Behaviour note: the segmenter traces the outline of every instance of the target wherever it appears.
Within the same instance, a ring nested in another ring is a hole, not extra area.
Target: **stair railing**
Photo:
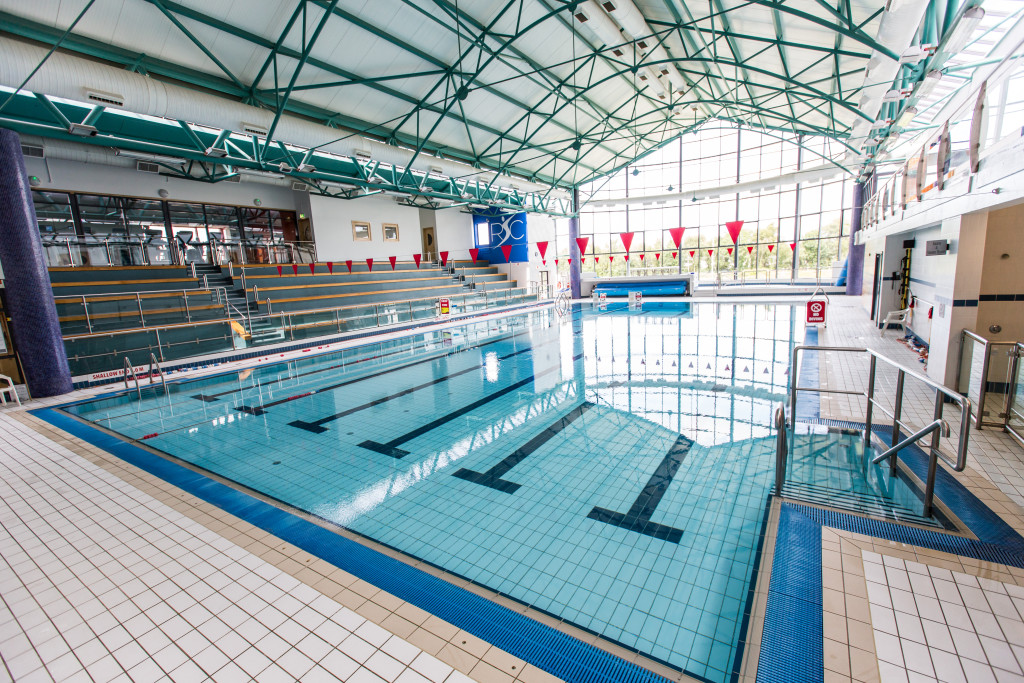
[[[925,483],[924,514],[930,517],[933,505],[934,487],[938,459],[942,458],[954,471],[964,471],[967,461],[967,452],[971,419],[971,400],[933,380],[901,365],[876,351],[864,348],[799,345],[793,348],[791,367],[791,385],[789,393],[790,436],[795,437],[796,407],[799,392],[861,396],[865,398],[865,426],[863,440],[866,447],[870,444],[875,410],[892,419],[892,434],[890,448],[875,459],[876,463],[888,457],[890,463],[890,474],[894,476],[897,470],[897,455],[900,450],[930,434],[931,442],[921,447],[929,457],[928,475]],[[837,389],[799,386],[798,373],[800,354],[807,351],[869,354],[867,386],[864,390]],[[904,420],[902,415],[905,381],[907,376],[922,383],[934,391],[933,421],[920,430],[913,431],[907,440],[900,442],[901,430],[911,431],[915,428]],[[879,363],[897,369],[897,379],[893,397],[893,409],[891,413],[876,397],[876,376]],[[941,449],[941,434],[949,435],[949,427],[942,418],[946,402],[958,405],[960,421],[956,452],[952,458]],[[776,466],[785,469],[785,454],[781,454]]]
[[[142,397],[140,383],[127,355],[124,359],[124,378],[125,388],[129,390],[130,386],[128,380],[129,376],[134,380],[138,397],[141,401]]]
[[[153,373],[153,369],[155,368],[159,374],[165,395],[168,394],[166,379],[161,367],[154,353],[150,352],[150,360],[148,372],[150,384],[154,384]]]

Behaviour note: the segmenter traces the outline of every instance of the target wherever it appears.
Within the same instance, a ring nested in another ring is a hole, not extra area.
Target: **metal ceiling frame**
[[[139,0],[153,6],[217,68],[208,72],[154,58],[70,32],[59,49],[188,85],[274,112],[267,137],[244,154],[239,138],[219,137],[215,142],[233,150],[239,163],[261,168],[289,150],[272,139],[285,112],[348,130],[339,139],[360,134],[411,149],[413,158],[388,185],[406,188],[417,185],[411,167],[422,154],[431,154],[502,174],[514,175],[565,189],[610,173],[713,118],[764,130],[829,136],[842,142],[852,129],[843,119],[871,119],[852,104],[861,84],[849,82],[865,70],[853,60],[867,60],[873,53],[899,58],[864,29],[885,11],[885,5],[855,19],[851,0],[815,0],[822,12],[812,13],[778,0],[708,1],[702,5],[674,0],[660,0],[672,21],[646,17],[651,34],[625,37],[620,45],[596,45],[575,30],[576,0],[505,0],[482,21],[450,0],[432,0],[436,13],[413,0],[400,0],[436,29],[444,30],[460,43],[459,55],[450,63],[400,38],[332,0],[297,0],[276,38],[257,34],[173,0]],[[405,73],[365,76],[313,56],[313,49],[330,20],[340,20],[420,60],[424,66]],[[389,121],[371,122],[303,102],[297,93],[361,85],[408,107]],[[196,24],[219,31],[268,51],[254,80],[245,84],[190,27]],[[516,42],[530,31],[554,21],[568,31],[583,50],[571,60],[545,65],[524,52]],[[477,89],[499,98],[515,110],[508,125],[497,127],[467,116],[463,103]],[[690,89],[682,96],[670,92],[661,100],[636,79],[638,68],[674,64]],[[0,11],[0,32],[54,46],[62,32],[50,26]],[[931,0],[923,33],[944,36],[972,0]],[[751,35],[735,29],[729,17],[752,6],[770,13],[775,35]],[[833,44],[805,44],[786,37],[787,17],[833,33]],[[637,63],[613,56],[614,50],[641,40],[658,42],[670,59],[654,60],[649,50]],[[456,122],[465,130],[467,150],[438,142],[432,138],[443,122]],[[612,108],[595,96],[603,85],[628,83],[634,93]],[[502,85],[521,78],[545,92],[524,102]],[[429,79],[431,85],[423,96],[413,96],[391,83],[407,79]],[[674,110],[681,103],[701,109],[702,120],[680,125]],[[299,75],[308,64],[332,76],[322,83],[299,83]],[[931,61],[901,69],[901,78],[912,83],[922,78]],[[486,82],[487,68],[496,63],[516,74],[497,82]],[[773,49],[782,65],[782,72],[757,65],[757,59]],[[815,55],[800,72],[791,68],[795,49]],[[809,81],[801,75],[830,61],[831,75]],[[587,118],[584,131],[564,117],[570,108]],[[62,110],[45,99],[37,102],[53,116]],[[669,38],[677,39],[685,54],[672,56]],[[829,125],[807,123],[809,113],[823,118]],[[138,144],[160,145],[168,141],[138,140]],[[299,48],[292,47],[298,29],[302,34]],[[25,120],[25,127],[38,128],[40,121]],[[192,127],[180,124],[188,139]],[[499,31],[503,21],[515,27]],[[565,137],[551,137],[555,128]]]

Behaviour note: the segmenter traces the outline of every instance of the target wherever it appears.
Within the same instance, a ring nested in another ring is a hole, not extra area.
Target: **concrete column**
[[[54,396],[71,392],[72,383],[33,202],[18,135],[12,131],[0,128],[0,213],[0,260],[4,271],[8,311],[12,324],[12,333],[30,393],[35,398]]]
[[[580,259],[577,253],[576,239],[579,237],[579,192],[578,187],[574,187],[572,197],[572,207],[574,215],[569,222],[569,256],[571,260],[569,273],[570,277],[570,283],[571,295],[573,299],[579,299],[581,295],[581,266]]]
[[[850,243],[848,253],[846,295],[858,296],[862,294],[863,284],[865,246],[855,244],[856,237],[861,228],[861,214],[864,201],[865,185],[855,181],[853,188],[853,211],[851,225]]]

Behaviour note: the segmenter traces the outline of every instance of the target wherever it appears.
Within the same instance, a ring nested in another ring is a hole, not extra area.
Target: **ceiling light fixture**
[[[965,47],[972,36],[979,23],[985,17],[985,10],[979,6],[975,6],[965,11],[956,25],[953,31],[942,46],[942,51],[948,55],[954,55],[959,53]]]

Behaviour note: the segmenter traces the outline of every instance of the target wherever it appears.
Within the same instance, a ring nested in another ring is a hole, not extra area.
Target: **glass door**
[[[1024,445],[1024,378],[1022,378],[1020,358],[1024,351],[1024,344],[1018,343],[1014,348],[1016,362],[1013,363],[1013,370],[1008,391],[1009,397],[1007,404],[1006,430]]]

